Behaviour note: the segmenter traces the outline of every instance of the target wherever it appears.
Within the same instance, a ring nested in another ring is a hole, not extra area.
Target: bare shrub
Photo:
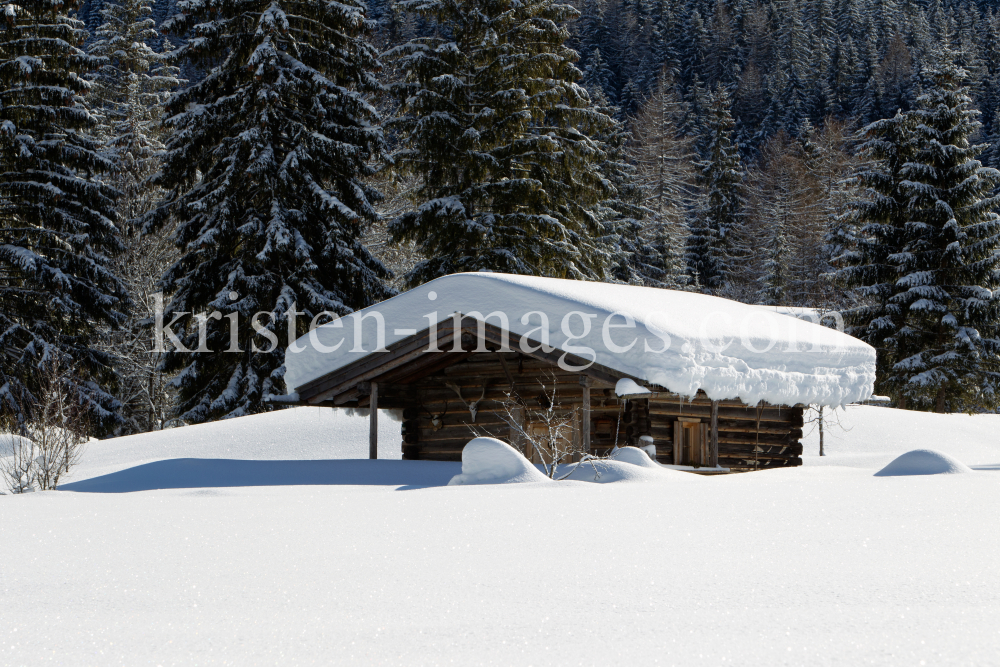
[[[14,434],[5,433],[0,436],[0,477],[11,493],[18,494],[32,491],[35,487],[35,443],[31,439]]]
[[[543,382],[539,383],[541,391],[533,401],[540,407],[536,409],[528,407],[528,402],[514,391],[507,392],[498,414],[511,430],[511,444],[530,459],[532,452],[536,452],[546,475],[551,479],[555,479],[560,465],[577,458],[576,466],[557,478],[562,479],[570,475],[577,466],[585,462],[592,462],[598,458],[580,450],[573,438],[574,423],[578,417],[578,409],[562,407],[558,400],[554,375],[550,391]]]
[[[88,424],[88,407],[75,389],[71,370],[63,368],[57,359],[43,365],[36,402],[31,411],[31,420],[25,424],[21,435],[4,434],[1,445],[10,452],[0,459],[0,476],[12,493],[22,493],[34,490],[54,490],[63,476],[77,463],[87,440]]]

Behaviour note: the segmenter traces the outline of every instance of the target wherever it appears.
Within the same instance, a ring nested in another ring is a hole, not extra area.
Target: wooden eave
[[[437,352],[427,351],[432,329],[429,327],[410,336],[386,346],[386,352],[371,353],[350,364],[322,376],[298,388],[299,404],[343,406],[356,405],[368,394],[368,383],[375,382],[382,384],[409,384],[467,358],[479,346],[478,333],[482,327],[485,346],[493,352],[503,345],[504,330],[493,324],[463,315],[459,326],[455,327],[455,318],[450,318],[437,324]],[[529,338],[530,347],[537,348],[534,352],[524,352],[520,346],[522,337],[508,330],[507,335],[510,351],[554,364],[565,354],[565,360],[575,368],[589,364],[588,360],[556,348],[547,353],[541,349],[539,342]],[[619,379],[628,378],[638,382],[645,380],[598,364],[591,365],[579,371],[580,375],[589,377],[596,385],[614,386]],[[456,335],[459,339],[460,351],[452,351]]]

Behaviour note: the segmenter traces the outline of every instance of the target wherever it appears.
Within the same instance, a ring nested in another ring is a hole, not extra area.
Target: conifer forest
[[[288,338],[451,272],[492,271],[695,291],[753,304],[801,307],[842,314],[847,332],[874,346],[879,356],[876,389],[902,408],[943,412],[994,411],[1000,396],[1000,7],[992,0],[370,0],[21,0],[4,5],[0,33],[0,416],[6,429],[24,429],[36,416],[55,367],[94,436],[120,435],[261,412],[268,394],[284,394],[284,356]],[[157,325],[170,331],[163,346],[151,334]]]

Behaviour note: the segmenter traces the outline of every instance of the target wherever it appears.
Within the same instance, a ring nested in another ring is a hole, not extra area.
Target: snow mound
[[[695,476],[686,473],[669,469],[652,460],[644,450],[636,447],[629,446],[618,449],[609,458],[580,464],[564,479],[605,484],[623,482],[668,482],[688,481]],[[564,474],[573,466],[561,466],[559,473]]]
[[[947,474],[964,473],[973,472],[971,468],[955,458],[940,451],[929,449],[920,449],[910,451],[898,457],[875,474],[875,476],[901,476]]]
[[[632,396],[644,394],[652,394],[650,390],[639,385],[633,380],[629,378],[622,378],[616,383],[615,392],[617,396]]]
[[[646,468],[662,469],[657,462],[653,461],[645,450],[631,446],[619,448],[611,457],[613,460]]]
[[[497,439],[488,437],[476,437],[464,447],[462,454],[462,473],[453,477],[448,484],[454,485],[495,484],[545,482],[551,481],[519,452],[509,445]]]
[[[621,460],[611,459],[604,459],[591,462],[585,462],[573,469],[572,473],[562,479],[567,480],[589,482],[602,484],[617,483],[652,482],[656,483],[686,481],[686,478],[695,477],[688,473],[670,470],[650,461],[651,467]],[[570,466],[560,466],[559,474],[563,476]],[[639,452],[644,458],[646,453]]]

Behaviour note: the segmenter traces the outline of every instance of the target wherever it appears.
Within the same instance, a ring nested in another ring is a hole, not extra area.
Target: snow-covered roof
[[[768,310],[708,295],[635,286],[488,273],[468,273],[445,276],[342,319],[319,327],[296,341],[286,354],[286,383],[290,392],[376,352],[379,315],[384,322],[384,346],[409,337],[458,312],[499,324],[504,313],[508,331],[589,360],[613,370],[689,397],[701,389],[712,399],[738,398],[748,403],[843,405],[870,397],[875,377],[875,350],[870,346],[841,332]]]

